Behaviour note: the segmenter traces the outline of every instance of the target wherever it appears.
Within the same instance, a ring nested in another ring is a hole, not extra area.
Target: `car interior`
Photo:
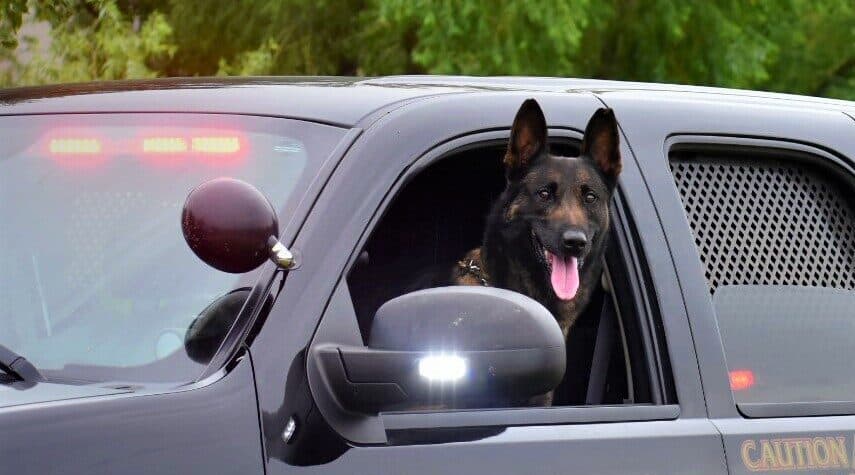
[[[374,314],[384,302],[413,290],[413,284],[426,274],[449,271],[470,250],[479,246],[489,208],[505,187],[504,169],[501,160],[506,146],[505,142],[490,142],[468,147],[440,158],[408,181],[384,212],[348,274],[347,281],[363,339],[367,343]],[[586,311],[574,325],[567,342],[567,367],[563,381],[554,394],[553,405],[568,406],[614,404],[634,404],[651,402],[648,372],[645,365],[639,317],[626,272],[622,271],[624,259],[613,229],[607,251],[603,285],[595,294]],[[578,156],[579,142],[564,139],[550,144],[551,153],[568,156]]]

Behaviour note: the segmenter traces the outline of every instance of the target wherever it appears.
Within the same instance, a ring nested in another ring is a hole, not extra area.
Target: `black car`
[[[0,473],[348,473],[643,473],[854,472],[855,462],[855,344],[855,103],[737,90],[588,80],[531,78],[392,77],[372,79],[313,78],[171,79],[0,90],[0,448]],[[433,265],[457,259],[480,242],[487,210],[505,185],[501,160],[515,112],[526,98],[535,98],[546,113],[552,150],[577,155],[586,121],[600,107],[612,108],[620,126],[623,169],[611,206],[612,225],[600,298],[578,321],[566,346],[554,353],[557,325],[530,299],[505,290],[480,287],[445,287],[409,293],[406,282]],[[501,403],[503,396],[560,384],[560,396],[550,408]],[[466,314],[473,325],[456,325],[454,317]]]

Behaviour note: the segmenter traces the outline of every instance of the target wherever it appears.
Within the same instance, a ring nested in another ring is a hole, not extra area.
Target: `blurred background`
[[[855,99],[855,0],[682,0],[313,0],[40,0],[0,0],[0,87],[98,80],[176,76],[238,75],[358,75],[421,74],[528,75],[599,78],[721,86]]]

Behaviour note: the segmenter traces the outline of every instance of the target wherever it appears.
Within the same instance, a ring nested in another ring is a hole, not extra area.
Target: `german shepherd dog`
[[[521,106],[515,117],[504,162],[506,173],[506,188],[494,204],[488,216],[481,246],[468,252],[451,273],[455,285],[483,285],[509,289],[531,297],[542,304],[553,313],[566,339],[574,323],[584,310],[600,282],[605,247],[610,224],[609,205],[622,166],[617,125],[613,110],[605,108],[598,109],[590,119],[585,130],[580,157],[551,156],[547,146],[547,127],[543,112],[535,100],[529,98]]]

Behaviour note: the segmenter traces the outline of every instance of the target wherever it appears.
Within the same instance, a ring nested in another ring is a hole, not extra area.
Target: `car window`
[[[855,292],[837,289],[783,286],[723,286],[718,289],[714,298],[716,312],[730,371],[731,385],[736,402],[743,403],[846,401],[852,400],[855,393],[855,369],[851,363],[855,353],[851,343],[851,336],[855,330],[853,311],[855,307]]]
[[[406,182],[383,213],[347,276],[347,284],[364,342],[369,343],[375,313],[385,302],[414,290],[451,284],[437,284],[457,270],[469,251],[480,245],[490,209],[506,185],[505,174],[501,159],[507,146],[505,140],[492,144],[467,148],[437,161]],[[641,340],[633,300],[616,293],[626,291],[626,281],[605,291],[598,280],[587,308],[575,323],[567,340],[567,366],[564,379],[554,392],[552,406],[650,403],[648,376],[642,367]],[[613,275],[620,279],[626,279],[615,243],[609,242],[605,256]],[[553,153],[574,156],[578,155],[579,142],[561,141],[551,145]],[[613,309],[616,301],[618,309],[605,320],[607,328],[599,329],[604,308]],[[601,355],[594,357],[598,343]],[[500,404],[488,407],[505,407]]]
[[[852,188],[844,172],[820,166],[820,157],[682,154],[671,157],[671,166],[705,270],[722,337],[734,398],[737,403],[791,403],[853,400],[855,367],[848,362],[854,354],[849,338],[855,328],[855,213],[852,201]]]
[[[232,116],[179,114],[25,116],[0,118],[0,305],[0,342],[21,354],[46,374],[84,380],[179,381],[193,380],[203,369],[212,352],[200,349],[199,339],[216,350],[219,341],[258,275],[231,275],[213,270],[195,257],[183,240],[180,222],[181,207],[190,190],[207,180],[225,175],[250,182],[264,193],[284,217],[289,215],[321,164],[344,133],[342,129],[292,120]],[[203,311],[226,321],[204,328],[197,318]]]

